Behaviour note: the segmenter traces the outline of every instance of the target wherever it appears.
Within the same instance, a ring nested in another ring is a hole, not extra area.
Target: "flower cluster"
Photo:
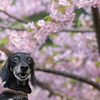
[[[11,15],[16,16],[14,17],[20,18],[24,16],[31,16],[36,13],[38,13],[42,11],[46,10],[46,8],[41,2],[41,0],[40,1],[38,0],[26,0],[22,1],[20,0],[16,0],[14,3],[14,0],[1,0],[0,7],[0,9],[10,14]],[[10,17],[0,12],[0,17],[1,19],[5,19],[5,20],[9,18]],[[48,1],[43,1],[44,3]]]
[[[17,52],[19,50],[29,52],[31,52],[32,48],[34,53],[36,46],[36,45],[33,40],[33,43],[32,40],[31,36],[32,36],[30,32],[28,32],[28,35],[26,31],[17,33],[16,31],[13,31],[10,36],[11,37],[9,37],[12,43],[17,47]],[[30,43],[30,41],[31,41],[31,42]]]
[[[69,25],[67,24],[72,25],[72,22],[75,16],[73,5],[70,4],[70,2],[63,0],[59,0],[59,2],[52,2],[51,6],[50,4],[51,11],[50,16],[52,19],[53,20],[58,23],[62,24],[63,25],[67,25],[65,24]]]
[[[33,29],[32,33],[34,34],[32,35],[34,39],[36,45],[40,46],[41,45],[44,43],[45,43],[46,40],[48,35],[51,33],[59,32],[61,29],[62,31],[65,26],[68,27],[73,25],[73,22],[72,22],[74,19],[75,15],[74,10],[70,3],[71,2],[66,2],[66,6],[61,2],[63,1],[58,1],[60,2],[51,2],[53,3],[48,6],[52,9],[49,11],[51,11],[50,16],[47,16],[44,21],[43,19],[38,21],[36,26],[36,24],[33,23],[35,22],[31,22],[26,25],[27,28],[29,28]],[[13,40],[13,35],[11,39],[11,40],[14,45],[16,45],[18,40],[15,40],[17,41]],[[22,44],[20,40],[20,45],[21,43],[20,47],[19,45],[16,46],[20,48],[21,46],[22,48],[22,45],[26,46],[24,45],[27,45],[26,43],[24,44],[22,41]],[[15,37],[18,39],[17,37],[18,35]],[[14,42],[12,41],[16,41]],[[27,33],[28,35],[28,32]]]
[[[97,46],[96,40],[95,33],[83,33],[85,34],[77,33],[72,35],[72,34],[67,32],[64,32],[60,33],[51,37],[51,39],[57,46],[53,47],[51,46],[45,47],[40,51],[36,51],[36,54],[35,52],[34,56],[36,59],[36,60],[40,66],[44,66],[47,68],[52,68],[64,71],[67,71],[83,77],[85,77],[87,76],[91,78],[95,81],[96,81],[96,77],[100,77],[99,76],[100,67],[96,67],[99,66],[100,66],[100,65],[96,64],[96,62],[99,62],[99,57],[97,49],[96,50]],[[42,72],[38,72],[36,75],[37,77],[40,81],[49,83],[53,88],[53,89],[57,90],[62,91],[68,95],[77,97],[82,99],[89,99],[93,100],[95,99],[97,94],[98,94],[98,91],[93,91],[91,86],[87,86],[86,84],[82,84],[80,83],[74,80],[68,79],[50,74],[46,73],[42,74]],[[52,97],[51,96],[50,100],[54,100],[54,98],[57,100],[60,100],[56,98],[58,97]],[[38,99],[40,98],[41,94],[36,97]],[[84,95],[85,91],[87,93]],[[80,91],[77,90],[81,89],[80,90]],[[44,98],[44,96],[41,97]],[[81,84],[81,88],[80,85],[80,84]],[[46,79],[45,77],[46,75]],[[36,93],[35,91],[34,93]],[[46,96],[45,98],[47,98]],[[93,72],[95,73],[92,73]],[[53,84],[50,84],[51,83]],[[93,96],[90,96],[91,95]]]
[[[95,7],[100,6],[100,0],[76,0],[76,6],[80,8],[83,7],[88,6],[86,7],[90,6],[91,8],[91,6]]]

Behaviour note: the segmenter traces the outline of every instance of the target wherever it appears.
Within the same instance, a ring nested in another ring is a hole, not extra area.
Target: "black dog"
[[[34,70],[35,65],[34,61],[30,55],[26,53],[18,52],[16,53],[15,53],[9,56],[6,63],[5,64],[1,70],[0,75],[1,73],[1,77],[3,82],[5,81],[4,88],[5,88],[4,90],[0,95],[0,100],[28,100],[28,98],[27,94],[31,93],[31,91],[30,87],[28,83],[29,77],[31,74],[31,82],[34,87],[35,83],[35,79]]]

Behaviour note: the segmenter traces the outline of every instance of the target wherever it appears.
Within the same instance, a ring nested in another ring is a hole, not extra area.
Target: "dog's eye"
[[[14,57],[13,60],[16,61],[18,60],[18,57]]]
[[[27,61],[32,62],[32,59],[30,58],[27,59],[29,60]]]

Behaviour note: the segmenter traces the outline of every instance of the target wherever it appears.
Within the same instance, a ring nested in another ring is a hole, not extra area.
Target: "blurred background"
[[[0,69],[3,66],[8,56],[13,53],[20,51],[27,52],[34,58],[36,65],[36,72],[35,70],[37,87],[33,88],[31,85],[32,92],[29,96],[29,100],[100,100],[100,91],[99,93],[100,87],[100,56],[99,58],[100,52],[100,1],[96,0],[92,1],[86,0],[82,1],[83,0],[49,0],[0,0]],[[0,78],[0,92],[4,91],[3,90],[3,84]],[[52,25],[49,28],[48,24]],[[51,31],[48,34],[47,31]],[[61,18],[60,14],[63,16]]]

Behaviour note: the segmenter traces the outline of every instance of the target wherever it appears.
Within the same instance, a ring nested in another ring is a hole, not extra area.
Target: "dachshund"
[[[29,85],[29,77],[31,78],[31,82],[33,86],[37,86],[36,85],[35,79],[36,80],[34,72],[35,66],[34,60],[33,59],[29,54],[22,52],[17,52],[9,56],[6,62],[0,71],[1,78],[3,82],[5,82],[4,86],[4,90],[0,95],[0,100],[28,100],[28,94],[32,93],[31,92],[31,89]]]

